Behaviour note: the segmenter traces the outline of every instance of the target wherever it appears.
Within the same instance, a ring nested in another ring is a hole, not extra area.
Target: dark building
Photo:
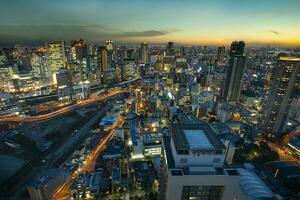
[[[13,53],[14,49],[12,48],[4,48],[2,49],[6,58],[6,62],[5,64],[13,66],[14,62],[14,57]]]
[[[185,58],[186,56],[186,51],[184,46],[183,45],[180,49],[180,56],[181,58]]]
[[[166,56],[175,56],[175,52],[174,43],[172,42],[168,42],[166,52]]]
[[[108,67],[111,68],[115,60],[115,48],[114,41],[110,40],[107,40],[105,44],[106,50],[107,50],[108,58]]]
[[[288,113],[289,113],[291,103],[294,98],[298,97],[300,89],[300,78],[299,74],[300,66],[300,58],[292,57],[286,55],[280,54],[278,57],[277,65],[273,69],[271,77],[271,82],[270,87],[266,94],[264,105],[264,110],[262,118],[262,127],[267,130],[279,135],[281,134],[284,128]]]
[[[238,41],[234,41],[231,45],[230,50],[230,54],[229,65],[227,70],[225,82],[222,93],[222,97],[225,101],[232,102],[236,102],[238,101],[240,96],[241,88],[242,83],[241,83],[245,67],[246,57],[245,59],[244,53],[245,43],[242,41],[236,42]]]
[[[98,48],[98,50],[100,54],[101,72],[105,71],[109,66],[108,65],[108,52],[105,46],[102,46]]]
[[[79,63],[81,62],[82,58],[87,57],[88,53],[88,47],[82,39],[78,39],[80,40],[71,41],[71,46],[72,56],[73,60],[77,61]]]
[[[57,91],[58,95],[60,98],[64,98],[66,97],[70,99],[72,99],[73,93],[73,86],[71,74],[69,70],[70,69],[64,68],[66,69],[59,69],[59,71],[56,75],[57,85]]]
[[[142,44],[141,42],[140,53],[140,63],[147,64],[149,63],[148,54],[148,43],[144,42]]]
[[[218,46],[217,57],[217,62],[222,62],[224,60],[225,48],[224,46],[220,46],[219,48]]]
[[[300,167],[292,163],[285,161],[275,161],[267,164],[267,169],[272,173],[273,177],[277,179],[281,183],[287,187],[296,194],[299,194],[300,190]]]

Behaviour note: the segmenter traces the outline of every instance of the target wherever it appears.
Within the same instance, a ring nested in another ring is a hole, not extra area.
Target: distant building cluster
[[[31,131],[21,132],[17,125],[8,123],[2,145],[11,151],[20,166],[14,166],[15,172],[24,165],[25,171],[30,168],[31,161],[43,170],[26,186],[30,199],[49,199],[63,195],[70,199],[104,199],[189,200],[239,200],[258,199],[293,200],[299,198],[300,172],[300,98],[300,52],[296,49],[284,49],[269,47],[248,47],[244,41],[234,41],[228,46],[211,47],[207,46],[183,46],[170,42],[160,45],[143,42],[137,45],[120,45],[111,40],[106,40],[101,46],[88,44],[85,40],[80,39],[67,44],[63,41],[47,42],[45,47],[35,48],[28,47],[0,48],[0,113],[3,118],[38,118],[44,114],[76,107],[69,115],[62,116],[46,130],[35,128],[24,123],[22,127]],[[77,109],[82,104],[121,90],[125,93],[99,100]],[[22,160],[21,156],[31,148],[35,149],[40,157],[28,156]],[[9,191],[14,179],[12,178],[0,187],[4,191]],[[42,121],[46,124],[52,122]]]

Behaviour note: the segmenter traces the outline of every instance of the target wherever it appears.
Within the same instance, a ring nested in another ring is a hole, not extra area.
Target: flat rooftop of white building
[[[204,123],[192,124],[175,124],[171,126],[171,133],[175,148],[176,148],[177,152],[181,152],[183,153],[190,150],[211,150],[222,151],[224,148],[224,146],[217,137],[216,135],[208,124],[203,122]]]
[[[194,149],[195,148],[213,148],[213,146],[207,137],[204,131],[202,130],[195,130],[184,129],[183,132],[189,144],[190,148]]]

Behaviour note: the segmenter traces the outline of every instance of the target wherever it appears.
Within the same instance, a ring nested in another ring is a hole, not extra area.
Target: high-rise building
[[[127,60],[134,61],[136,57],[136,51],[133,49],[128,49],[126,52],[125,60],[126,59]]]
[[[56,75],[57,83],[57,87],[58,97],[62,99],[69,98],[67,99],[72,99],[73,91],[73,86],[71,74],[69,70],[70,69],[64,68],[66,69],[60,69],[58,73]]]
[[[59,69],[64,68],[64,67],[66,63],[65,44],[65,42],[63,41],[59,41],[57,42],[53,42],[47,43],[47,59],[50,72],[50,73],[52,76],[52,81],[55,85],[57,83],[56,78],[56,74],[58,73]]]
[[[223,62],[224,58],[225,50],[225,46],[220,46],[219,48],[218,46],[217,57],[217,62]]]
[[[35,78],[38,78],[43,82],[48,84],[49,82],[50,77],[48,65],[47,66],[46,49],[44,48],[38,48],[32,54],[31,60],[32,74]]]
[[[148,54],[148,43],[144,42],[142,44],[141,42],[140,57],[140,63],[147,64],[149,63]]]
[[[208,124],[199,122],[198,124],[175,124],[171,126],[170,132],[170,136],[164,136],[163,141],[163,154],[161,164],[160,195],[160,199],[167,200],[167,199],[178,200],[205,199],[223,200],[232,199],[241,199],[239,185],[240,178],[238,174],[235,170],[224,168],[225,152],[225,147],[217,137],[211,128]]]
[[[181,58],[185,58],[186,54],[186,51],[184,46],[183,45],[180,49],[180,56]]]
[[[123,64],[125,63],[126,53],[126,46],[122,46],[118,48],[117,51],[117,56],[116,63],[119,64]]]
[[[107,47],[98,47],[100,48],[101,56],[101,70],[102,72],[106,70],[107,69],[109,65],[108,60],[108,52],[106,48]]]
[[[102,73],[101,68],[101,50],[98,46],[94,46],[92,50],[91,59],[90,57],[91,63],[91,71],[93,79],[96,84],[100,84],[101,82],[101,77]]]
[[[264,105],[264,110],[263,114],[262,127],[278,135],[282,133],[289,111],[291,103],[293,99],[299,97],[300,87],[300,58],[290,56],[281,54],[278,56],[277,65],[273,69],[271,77],[271,82],[270,87],[266,94]]]
[[[115,71],[115,81],[117,82],[121,82],[122,80],[122,65],[118,64],[116,64]]]
[[[85,81],[89,80],[89,76],[91,64],[91,58],[88,56],[86,56],[82,58],[81,61],[81,81]]]
[[[4,48],[2,49],[3,51],[6,59],[6,63],[9,65],[13,66],[14,62],[14,57],[13,53],[14,49],[12,48]]]
[[[231,102],[235,102],[239,101],[240,94],[241,90],[242,80],[245,68],[246,59],[244,55],[244,51],[245,43],[242,41],[236,42],[238,41],[234,41],[231,45],[230,50],[230,55],[229,64],[227,70],[225,82],[222,93],[222,98],[226,101]]]
[[[113,63],[115,59],[115,53],[114,42],[111,40],[107,40],[105,44],[106,50],[107,50],[108,58],[108,66],[111,67],[112,67]]]
[[[166,50],[166,56],[175,56],[175,53],[174,42],[168,42]]]
[[[88,54],[88,45],[86,44],[85,43],[82,39],[78,39],[80,40],[71,41],[71,50],[72,60],[78,63],[80,63],[83,57],[86,57]]]
[[[0,66],[0,91],[4,91],[9,92],[11,87],[11,83],[10,82],[12,78],[13,74],[13,72],[12,67],[8,66]]]

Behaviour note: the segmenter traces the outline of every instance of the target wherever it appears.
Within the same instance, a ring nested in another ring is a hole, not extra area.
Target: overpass
[[[101,96],[97,96],[80,102],[66,107],[60,109],[53,112],[41,115],[35,116],[22,116],[10,117],[0,118],[0,124],[3,123],[24,123],[28,122],[29,123],[38,123],[52,119],[66,114],[74,111],[80,108],[91,105],[98,102],[107,100],[108,99],[121,94],[126,93],[126,90],[118,90],[116,91],[112,91],[108,93]]]
[[[3,123],[38,123],[52,119],[56,117],[61,116],[74,111],[85,106],[91,105],[98,102],[107,100],[108,99],[114,96],[116,96],[127,92],[126,87],[133,84],[141,78],[137,77],[128,81],[118,83],[108,87],[108,89],[111,89],[116,88],[116,90],[112,91],[109,92],[100,96],[95,96],[88,99],[80,102],[60,109],[46,114],[35,116],[16,116],[6,117],[0,118],[0,124]],[[57,95],[47,95],[43,96],[31,97],[26,98],[27,100],[32,101],[45,101],[45,99],[49,99],[50,98],[52,100],[57,98]],[[123,87],[121,88],[118,87]]]

